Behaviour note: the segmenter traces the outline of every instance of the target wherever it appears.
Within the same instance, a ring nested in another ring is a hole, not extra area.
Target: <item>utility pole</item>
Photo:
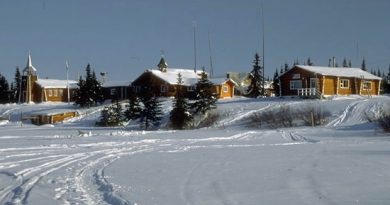
[[[265,34],[264,27],[265,29],[264,20],[264,10],[263,1],[261,1],[261,6],[262,28],[262,53],[263,57],[262,66],[262,93],[264,96],[265,92],[265,73],[264,75],[265,69]]]
[[[193,26],[193,36],[194,40],[193,38],[194,42],[194,71],[196,74],[197,62],[196,56],[197,58],[196,51],[196,30],[197,24],[195,20],[192,22]]]
[[[214,74],[213,68],[212,57],[211,42],[210,36],[210,32],[208,32],[208,42],[209,46],[210,62],[210,76],[211,78]]]
[[[67,84],[67,99],[69,105],[70,103],[70,95],[69,80],[69,65],[67,59],[66,61],[66,70]]]

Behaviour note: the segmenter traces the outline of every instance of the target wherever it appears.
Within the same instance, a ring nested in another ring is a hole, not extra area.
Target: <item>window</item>
[[[48,91],[48,95],[49,97],[53,96],[53,92],[50,88]]]
[[[349,88],[349,80],[345,79],[340,79],[340,88]]]
[[[297,74],[293,74],[292,78],[295,79],[300,79],[300,74],[299,73]]]
[[[110,90],[110,95],[112,96],[116,95],[116,90],[117,89],[113,88],[111,89]]]
[[[372,85],[371,81],[364,81],[363,84],[363,90],[371,90],[372,89]]]
[[[310,78],[310,88],[316,88],[318,83],[318,79],[316,78]]]
[[[227,93],[229,91],[229,87],[227,86],[223,86],[223,92]]]
[[[164,93],[168,91],[168,89],[167,85],[161,85],[161,92]]]
[[[56,89],[53,90],[53,94],[56,98],[58,95],[58,90]]]
[[[135,91],[136,93],[140,93],[141,91],[141,86],[135,86]]]
[[[59,96],[61,96],[62,98],[63,94],[63,89],[59,89]]]
[[[300,80],[291,80],[290,83],[290,90],[294,90],[302,88],[302,81]]]
[[[188,86],[187,89],[187,91],[195,91],[195,86]]]

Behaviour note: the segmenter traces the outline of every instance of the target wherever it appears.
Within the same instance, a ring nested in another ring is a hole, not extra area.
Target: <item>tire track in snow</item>
[[[242,112],[239,114],[235,114],[233,119],[229,119],[223,120],[218,122],[218,124],[223,126],[233,124],[233,123],[246,118],[254,113],[262,111],[271,107],[271,104],[267,104],[266,106],[256,110],[250,110],[246,112]]]

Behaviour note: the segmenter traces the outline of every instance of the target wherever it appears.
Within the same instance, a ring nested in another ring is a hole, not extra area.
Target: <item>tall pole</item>
[[[210,36],[210,32],[208,32],[208,41],[209,47],[210,61],[210,77],[212,77],[214,73],[213,69],[212,56],[211,43]]]
[[[195,63],[197,63],[196,56],[197,58],[196,53],[196,28],[197,26],[196,21],[191,22],[193,23],[193,36],[194,40],[193,38],[194,42],[194,72],[196,73],[197,64]]]
[[[67,96],[68,104],[70,104],[70,95],[69,80],[69,65],[67,60],[66,62],[66,69],[67,83]]]
[[[262,67],[262,76],[263,80],[262,78],[263,83],[262,88],[262,93],[264,96],[265,92],[265,87],[264,89],[265,83],[265,73],[264,75],[265,69],[265,35],[264,26],[265,28],[264,23],[264,10],[263,1],[261,1],[261,11],[262,17],[261,15],[262,19],[262,52],[263,56]]]

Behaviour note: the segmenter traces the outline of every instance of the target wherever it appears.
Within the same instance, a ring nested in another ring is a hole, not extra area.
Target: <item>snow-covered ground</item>
[[[21,116],[38,111],[61,109],[74,109],[73,105],[61,104],[10,105],[0,105],[0,117],[10,119],[0,121],[0,204],[92,204],[187,205],[278,204],[390,204],[390,136],[382,131],[376,124],[367,122],[367,115],[377,116],[380,110],[390,105],[390,97],[384,96],[370,99],[359,97],[340,97],[330,100],[275,99],[277,98],[255,99],[240,98],[218,101],[219,119],[214,126],[195,130],[177,131],[162,129],[155,131],[141,131],[136,125],[118,128],[102,128],[93,126],[99,116],[101,107],[81,111],[81,116],[63,123],[54,125],[35,126],[27,122],[20,123]],[[248,126],[251,114],[277,108],[286,104],[294,109],[316,105],[330,112],[331,116],[324,126],[271,129],[255,129]],[[170,104],[168,100],[164,104],[165,113],[169,112]]]

